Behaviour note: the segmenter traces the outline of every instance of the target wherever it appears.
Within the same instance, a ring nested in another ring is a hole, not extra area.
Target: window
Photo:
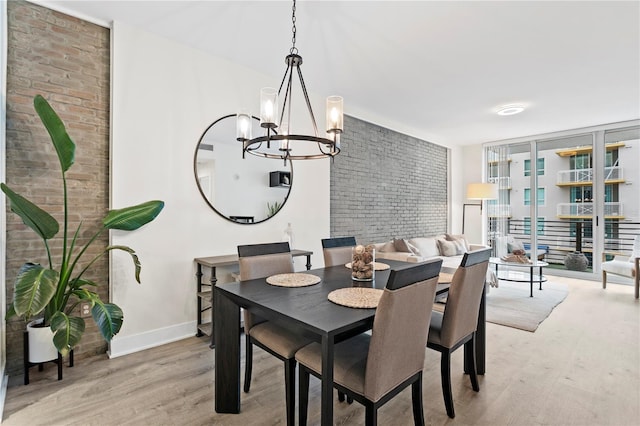
[[[578,187],[572,187],[570,194],[570,203],[588,203],[592,202],[592,186],[582,186]]]
[[[580,169],[591,169],[591,154],[578,154],[571,157],[570,163],[573,170]]]
[[[489,165],[488,173],[490,178],[497,177],[499,176],[498,169],[498,164],[497,164],[494,163]]]
[[[607,150],[605,156],[605,167],[611,167],[615,166],[618,161],[619,155],[619,153],[617,149],[613,149],[615,150]]]
[[[613,185],[609,184],[605,185],[605,197],[604,201],[607,202],[613,202],[614,200],[614,189]]]
[[[588,238],[593,238],[592,220],[577,220],[570,223],[570,236],[575,238],[578,234],[578,230],[583,237]]]
[[[545,188],[538,188],[537,191],[537,201],[538,205],[544,205],[545,203]],[[531,205],[531,199],[530,188],[525,188],[523,193],[524,199],[524,206]]]
[[[544,175],[545,167],[545,162],[544,158],[538,158],[537,163],[537,175],[542,176],[540,175]],[[524,176],[530,176],[531,174],[531,160],[527,159],[525,160],[524,161]]]
[[[545,218],[543,217],[538,217],[537,224],[537,235],[544,235],[545,233]],[[524,220],[524,234],[527,235],[531,235],[531,218],[529,217],[525,217]]]

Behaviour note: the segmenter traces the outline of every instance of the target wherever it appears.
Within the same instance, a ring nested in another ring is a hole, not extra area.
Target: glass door
[[[593,273],[594,245],[595,200],[593,192],[594,178],[594,133],[534,141],[535,153],[539,165],[536,187],[539,194],[537,202],[537,217],[538,223],[537,246],[550,268],[571,273]]]
[[[596,188],[596,194],[600,193],[604,202],[598,214],[603,220],[601,224],[603,236],[603,243],[598,248],[598,253],[602,253],[595,263],[599,272],[599,261],[612,259],[614,255],[620,254],[628,256],[631,251],[634,237],[640,233],[640,191],[638,187],[640,182],[640,127],[635,127],[621,129],[609,130],[599,133],[597,139],[602,140],[598,151],[601,158],[599,170],[601,175],[602,185]]]
[[[599,279],[602,261],[611,259],[616,254],[629,255],[634,237],[640,233],[640,166],[640,126],[628,127],[603,126],[598,130],[549,138],[534,139],[524,142],[485,146],[488,180],[499,185],[499,199],[488,203],[489,234],[488,239],[494,248],[494,256],[504,256],[515,246],[523,245],[529,257],[546,261],[556,275],[583,276],[593,274],[592,278]]]

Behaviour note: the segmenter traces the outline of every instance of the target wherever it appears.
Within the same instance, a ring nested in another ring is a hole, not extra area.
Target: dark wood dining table
[[[240,307],[248,309],[265,318],[320,343],[322,352],[321,425],[331,425],[333,421],[333,366],[334,344],[372,328],[376,309],[358,309],[341,306],[329,301],[327,297],[332,290],[353,286],[350,270],[342,265],[304,271],[322,278],[320,283],[304,287],[281,287],[268,284],[264,278],[223,284],[214,287],[215,343],[215,411],[219,413],[240,413],[240,407],[240,314]],[[484,296],[480,311],[476,345],[476,362],[479,375],[484,373],[485,333]],[[384,288],[391,270],[376,271],[374,283],[368,285],[376,288]],[[379,260],[393,268],[409,265],[404,262],[383,259]],[[438,284],[437,295],[448,291],[449,284]],[[455,272],[443,267],[442,272]],[[467,364],[469,360],[465,359],[465,371],[468,371]]]

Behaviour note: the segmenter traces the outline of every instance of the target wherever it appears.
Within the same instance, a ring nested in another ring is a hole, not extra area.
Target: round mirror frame
[[[244,225],[252,225],[264,222],[272,218],[280,212],[288,200],[291,190],[291,186],[293,182],[293,165],[291,161],[289,161],[290,176],[290,182],[287,193],[278,210],[273,214],[261,220],[253,222],[246,222],[235,220],[230,217],[225,215],[219,211],[205,194],[201,186],[198,174],[198,152],[205,136],[215,125],[226,119],[237,116],[237,114],[228,114],[217,119],[204,130],[199,139],[195,150],[193,162],[194,175],[197,187],[202,197],[212,210],[213,210],[221,217],[235,224]],[[252,116],[252,119],[260,121],[259,117]]]

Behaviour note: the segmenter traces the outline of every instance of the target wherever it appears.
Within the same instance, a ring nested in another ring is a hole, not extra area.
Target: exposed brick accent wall
[[[330,226],[331,236],[345,236],[354,235],[359,243],[381,242],[395,237],[404,238],[433,235],[447,232],[447,149],[443,147],[345,115],[345,130],[341,137],[341,152],[335,159],[331,167],[330,212],[331,217]]]
[[[70,212],[70,233],[74,232],[82,219],[83,226],[77,245],[82,247],[97,229],[96,225],[108,210],[109,180],[109,30],[105,28],[23,1],[9,1],[8,6],[8,43],[6,179],[9,186],[50,213],[60,222],[62,236],[62,181],[56,154],[47,132],[33,108],[33,96],[42,93],[61,117],[76,145],[75,163],[67,173]],[[6,276],[7,300],[11,302],[13,295],[13,283],[18,270],[25,261],[32,261],[47,264],[46,253],[41,239],[14,214],[7,211],[7,267]],[[7,325],[7,373],[21,374],[24,323],[13,318]],[[75,351],[77,359],[104,352],[107,347],[90,317],[83,339]],[[104,257],[94,265],[87,277],[100,284],[99,293],[108,299],[108,259]],[[85,265],[108,244],[108,237],[105,233],[84,256],[81,263]],[[59,266],[61,254],[61,238],[54,237],[51,244],[55,268]]]

